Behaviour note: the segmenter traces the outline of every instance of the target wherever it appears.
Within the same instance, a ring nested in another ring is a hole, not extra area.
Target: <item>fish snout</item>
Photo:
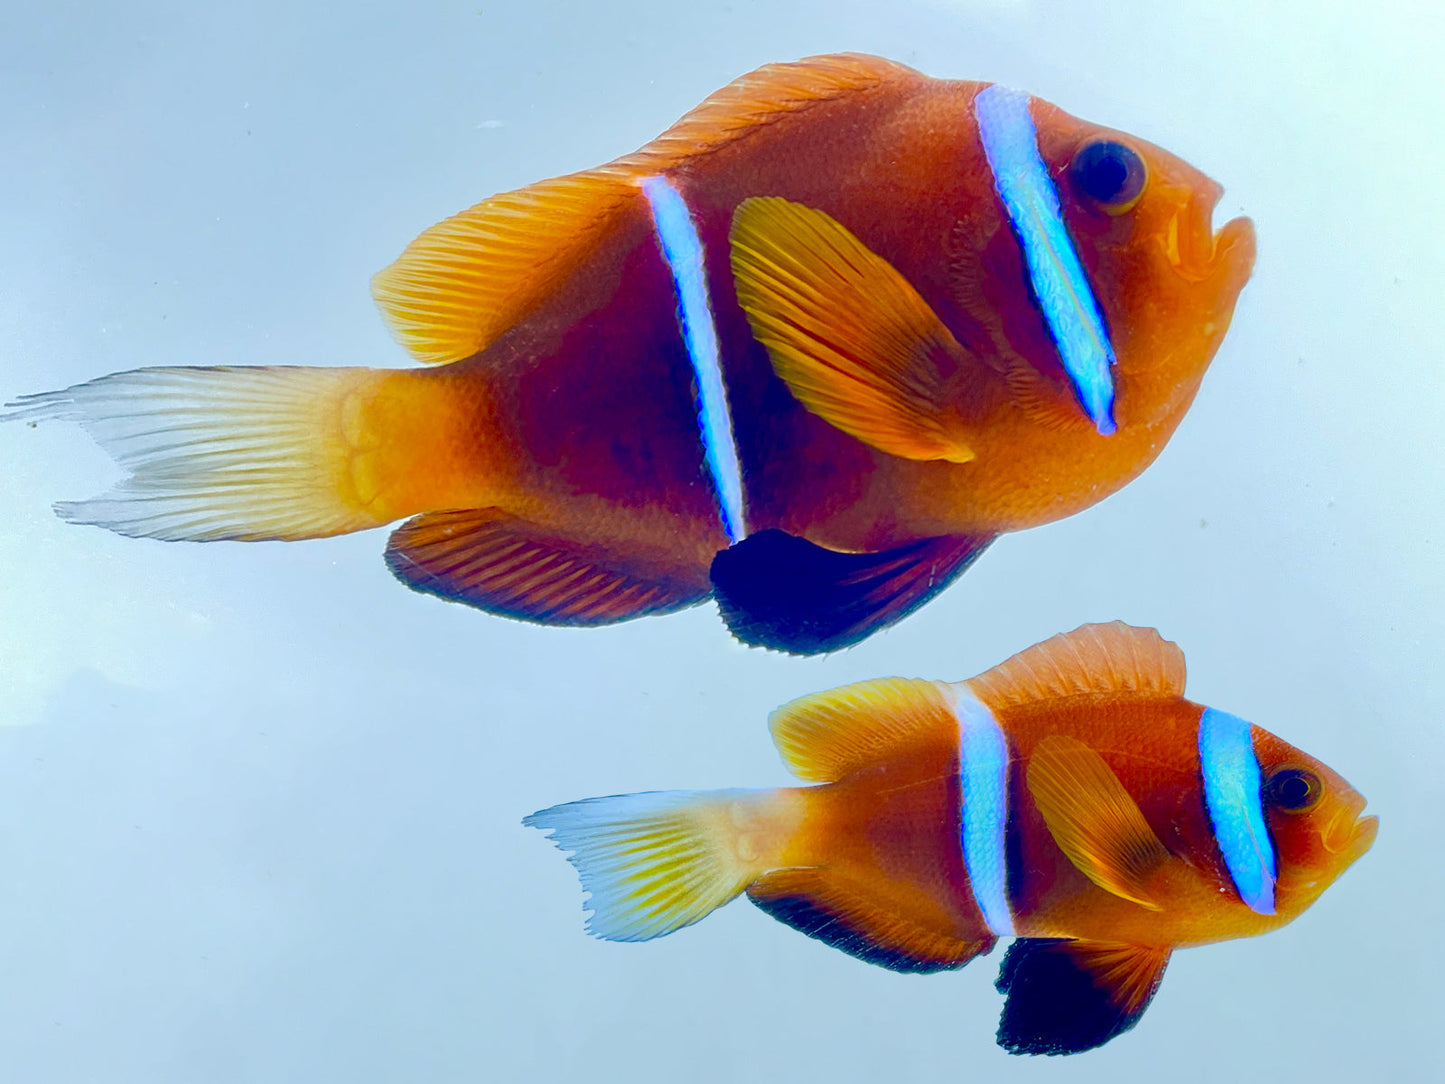
[[[1207,179],[1193,187],[1177,189],[1176,208],[1165,229],[1164,246],[1167,259],[1175,272],[1190,282],[1204,282],[1222,271],[1238,270],[1232,275],[1242,286],[1253,266],[1255,250],[1255,235],[1252,220],[1242,216],[1231,220],[1216,231],[1213,224],[1214,211],[1223,195],[1223,187]]]
[[[1323,832],[1323,845],[1330,854],[1346,855],[1350,863],[1359,858],[1372,846],[1378,831],[1378,816],[1363,814],[1366,803],[1362,796],[1355,794],[1332,817]]]

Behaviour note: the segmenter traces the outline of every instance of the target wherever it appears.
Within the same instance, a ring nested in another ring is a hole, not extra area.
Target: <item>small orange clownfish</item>
[[[957,969],[1012,936],[996,986],[1006,996],[997,1041],[1013,1053],[1065,1054],[1094,1048],[1134,1026],[1154,995],[1176,948],[1265,933],[1298,918],[1374,842],[1378,818],[1363,815],[1365,800],[1332,770],[1256,725],[1184,699],[1185,665],[1181,651],[1154,631],[1117,623],[1085,626],[1032,647],[976,678],[956,683],[891,678],[860,683],[796,700],[772,714],[771,733],[789,769],[814,787],[647,793],[590,799],[547,809],[525,818],[569,854],[589,895],[590,933],[612,941],[646,941],[695,922],[742,893],[774,918],[859,958],[903,973]]]
[[[173,540],[312,539],[407,520],[392,536],[385,559],[408,586],[501,614],[547,623],[588,626],[689,607],[713,596],[741,640],[804,654],[846,646],[905,615],[958,577],[996,535],[1056,520],[1090,506],[1138,475],[1159,453],[1191,403],[1253,265],[1255,236],[1246,218],[1211,227],[1220,186],[1167,152],[996,84],[935,80],[875,56],[837,55],[763,67],[717,92],[649,145],[607,165],[498,195],[427,230],[372,282],[376,299],[402,345],[433,368],[144,368],[21,400],[13,417],[77,419],[132,475],[106,496],[58,506],[62,516],[127,534]]]

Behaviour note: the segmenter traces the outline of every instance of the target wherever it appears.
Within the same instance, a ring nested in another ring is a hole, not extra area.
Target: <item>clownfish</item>
[[[410,587],[504,615],[552,624],[593,625],[677,610],[712,598],[742,641],[800,653],[835,650],[897,620],[947,586],[999,535],[1072,515],[1125,485],[1156,458],[1192,401],[1254,263],[1254,228],[1244,217],[1213,230],[1220,186],[1168,152],[997,84],[936,80],[875,56],[836,55],[762,67],[717,92],[643,149],[602,166],[495,196],[425,231],[372,284],[390,329],[424,369],[173,367],[122,372],[16,402],[11,417],[77,419],[131,475],[107,495],[56,506],[66,519],[165,540],[294,540],[357,531],[405,519],[385,550],[388,567]]]
[[[579,872],[595,937],[620,941],[650,940],[695,922],[741,894],[778,920],[864,961],[912,974],[959,968],[1011,937],[996,986],[1006,996],[997,1041],[1014,1054],[1068,1054],[1093,1049],[1134,1026],[1153,998],[1174,949],[1269,932],[1297,918],[1373,843],[1378,827],[1363,798],[1332,770],[1257,725],[1184,699],[1185,665],[1181,650],[1154,631],[1117,623],[1086,626],[1035,645],[976,678],[955,683],[895,678],[863,682],[792,701],[771,715],[771,734],[788,768],[813,786],[759,790],[669,791],[596,798],[540,810],[523,823],[547,831]]]

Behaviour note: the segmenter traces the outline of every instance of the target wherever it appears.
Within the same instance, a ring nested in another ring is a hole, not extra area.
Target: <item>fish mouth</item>
[[[1172,269],[1187,281],[1197,283],[1211,279],[1224,268],[1241,267],[1244,273],[1238,277],[1241,287],[1254,263],[1255,235],[1252,220],[1243,216],[1232,219],[1216,231],[1213,227],[1213,213],[1224,191],[1220,186],[1212,185],[1190,192],[1167,223],[1164,236],[1165,255]]]
[[[1364,799],[1356,796],[1356,800],[1343,807],[1332,817],[1323,834],[1323,844],[1327,852],[1337,855],[1346,855],[1351,863],[1370,849],[1376,837],[1378,829],[1378,817],[1373,815],[1366,816],[1362,815],[1365,804]]]

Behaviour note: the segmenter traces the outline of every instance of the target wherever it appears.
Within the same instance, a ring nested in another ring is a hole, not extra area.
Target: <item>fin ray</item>
[[[1078,739],[1056,733],[1041,740],[1031,752],[1027,773],[1027,786],[1057,845],[1081,873],[1105,890],[1154,912],[1163,908],[1148,889],[1149,880],[1173,858],[1145,819],[1139,807],[1100,754]]]
[[[990,952],[997,939],[985,932],[976,940],[961,938],[954,932],[937,929],[919,917],[910,916],[870,899],[866,891],[845,876],[824,867],[802,867],[770,871],[747,888],[748,899],[769,915],[803,933],[863,961],[903,973],[926,973],[961,968],[977,955]]]
[[[698,578],[690,580],[685,569],[649,569],[636,560],[628,561],[603,549],[567,539],[493,508],[426,513],[405,523],[393,533],[384,556],[391,571],[411,588],[499,614],[545,624],[596,626],[647,615],[669,613],[698,604],[708,598],[709,586]]]
[[[1077,1053],[1096,1048],[1134,1027],[1158,990],[1172,952],[1167,946],[1145,946],[1045,938],[1016,940],[1008,949],[995,987],[1007,996],[997,1035],[998,1044],[1011,1053],[1056,1055]]]
[[[1185,682],[1185,658],[1177,645],[1162,638],[1155,629],[1133,627],[1117,621],[1104,624],[1089,624],[1034,645],[968,682],[973,691],[993,707],[1030,703],[1082,695],[1129,694],[1167,698],[1182,696]]]
[[[772,738],[790,772],[809,782],[835,782],[887,755],[910,747],[938,744],[958,745],[959,724],[942,689],[935,682],[915,679],[887,678],[856,683],[796,699],[776,709],[769,718]]]
[[[154,367],[111,374],[66,389],[26,397],[10,405],[20,408],[3,417],[19,420],[76,420],[129,474],[110,491],[89,500],[56,504],[57,514],[68,521],[104,527],[123,535],[171,540],[287,540],[329,536],[378,526],[388,521],[358,493],[352,473],[354,449],[346,431],[348,406],[365,400],[392,372],[359,368],[279,367]]]
[[[916,70],[876,56],[854,53],[816,55],[795,62],[769,63],[741,76],[709,96],[641,150],[618,161],[618,165],[649,172],[670,168],[695,155],[713,152],[777,120],[851,93],[863,92],[893,82],[924,79]]]
[[[423,231],[393,263],[372,277],[372,294],[394,336],[417,360],[428,363],[450,362],[476,354],[543,301],[564,277],[576,269],[641,193],[629,173],[605,167],[543,181],[514,191],[498,194]]]
[[[746,200],[735,210],[730,238],[737,295],[757,338],[769,351],[775,371],[807,409],[868,445],[908,459],[967,462],[974,458],[959,418],[951,413],[951,380],[972,367],[972,359],[910,284],[890,265],[827,214],[774,196]]]
[[[604,940],[641,941],[658,937],[694,923],[740,894],[757,873],[730,845],[737,807],[750,805],[772,792],[736,790],[703,792],[675,791],[641,793],[589,799],[544,809],[525,818],[522,824],[545,831],[576,869],[588,898],[588,932]]]
[[[956,580],[992,541],[992,537],[949,536],[920,540],[882,552],[851,554],[826,549],[778,529],[768,528],[717,554],[711,565],[711,579],[720,610],[731,631],[742,642],[797,654],[816,654],[848,646],[907,616]]]

